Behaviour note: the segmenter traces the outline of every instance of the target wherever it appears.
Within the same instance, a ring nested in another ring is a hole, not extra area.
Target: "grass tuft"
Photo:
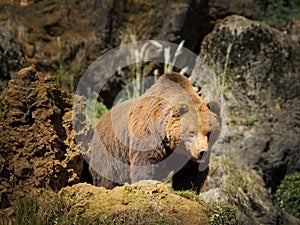
[[[176,191],[175,193],[185,198],[198,202],[205,207],[205,209],[207,212],[210,221],[209,225],[216,225],[223,224],[234,225],[238,225],[241,223],[240,222],[237,218],[237,213],[236,209],[231,206],[225,205],[221,205],[213,203],[210,203],[201,198],[200,196],[191,191]]]

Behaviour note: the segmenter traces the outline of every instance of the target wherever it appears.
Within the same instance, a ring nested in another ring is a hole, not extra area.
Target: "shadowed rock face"
[[[221,21],[203,41],[201,55],[213,71],[219,74],[223,74],[224,83],[222,88],[225,99],[227,112],[227,126],[221,152],[229,156],[236,161],[256,169],[261,173],[267,186],[274,191],[285,175],[300,170],[300,144],[299,140],[300,126],[300,119],[299,115],[300,105],[299,93],[300,87],[300,63],[299,42],[297,37],[288,35],[296,33],[292,30],[297,28],[296,24],[290,25],[288,31],[283,32],[259,22],[249,20],[240,16],[230,16]],[[224,73],[225,66],[227,71]]]
[[[224,191],[225,180],[231,181],[219,162],[211,161],[212,168],[208,178],[208,191],[203,193],[207,200],[236,205],[244,220],[244,224],[263,224],[268,223],[281,224],[284,219],[289,220],[289,216],[278,210],[271,201],[272,197],[264,186],[274,192],[285,175],[300,170],[300,142],[299,137],[300,125],[300,67],[299,38],[297,32],[299,21],[292,20],[284,32],[273,28],[260,22],[250,20],[240,16],[229,16],[217,24],[212,32],[206,36],[202,43],[200,55],[209,67],[202,66],[198,72],[193,75],[194,79],[202,84],[203,95],[213,97],[223,95],[224,99],[222,120],[226,122],[223,124],[224,134],[223,141],[216,146],[215,153],[229,157],[234,163],[234,171],[238,171],[238,168],[255,169],[263,180],[256,174],[239,176],[248,179],[249,189],[256,191],[245,191],[242,186],[232,185],[233,195]],[[291,218],[290,224],[297,224],[300,222]],[[267,213],[261,215],[260,211]],[[212,166],[216,166],[215,172]]]
[[[0,98],[0,104],[1,108],[0,115],[0,181],[0,191],[1,201],[0,205],[5,206],[9,205],[9,201],[17,198],[23,193],[33,192],[37,188],[50,188],[54,190],[58,190],[65,186],[80,182],[83,169],[83,159],[77,146],[74,141],[74,131],[72,131],[72,97],[66,92],[59,89],[54,77],[49,74],[44,74],[40,72],[33,66],[20,70],[16,75],[14,79],[9,82],[8,86],[3,92]]]
[[[21,47],[14,36],[7,30],[1,27],[0,28],[0,94],[6,86],[8,81],[9,81],[16,71],[26,66],[27,64],[23,53]]]
[[[269,190],[265,189],[265,184],[262,178],[257,171],[251,170],[243,169],[234,162],[223,156],[219,156],[217,157],[213,155],[211,159],[210,172],[202,192],[200,196],[210,202],[216,202],[222,205],[224,204],[228,204],[236,207],[238,216],[243,225],[266,224],[299,224],[299,220],[289,215],[278,207],[276,207],[272,201],[272,196]]]
[[[238,0],[226,2],[219,0],[164,1],[156,0],[126,0],[122,1],[110,0],[93,0],[71,1],[57,0],[21,1],[1,0],[0,5],[0,25],[11,31],[15,35],[23,50],[28,64],[38,64],[51,71],[68,70],[73,77],[72,81],[65,85],[72,89],[78,82],[81,75],[92,62],[107,51],[124,43],[128,43],[137,40],[143,40],[158,39],[178,43],[185,39],[184,46],[198,54],[202,40],[213,28],[216,19],[232,14],[238,14],[253,18],[254,14],[263,11],[266,0],[248,0],[242,3]],[[111,107],[115,98],[124,85],[132,79],[132,73],[125,73],[120,76],[113,76],[107,83],[100,94],[100,98],[106,106]],[[153,66],[148,66],[145,73],[153,72]],[[92,84],[99,83],[98,79],[93,79]]]

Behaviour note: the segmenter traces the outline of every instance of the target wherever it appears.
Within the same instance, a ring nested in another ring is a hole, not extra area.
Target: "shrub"
[[[96,98],[92,99],[87,99],[86,106],[86,116],[88,121],[94,126],[98,123],[99,119],[107,112],[109,111],[107,107],[101,102],[98,102]]]
[[[237,210],[231,206],[227,205],[221,205],[214,203],[207,202],[199,197],[200,196],[191,191],[176,191],[175,193],[181,196],[191,200],[196,201],[203,205],[204,206],[209,218],[209,225],[215,225],[224,224],[233,225],[237,225],[241,224],[237,217]]]
[[[300,20],[300,1],[298,0],[292,0],[288,1],[284,0],[269,0],[267,8],[265,13],[262,18],[262,22],[263,21],[269,24],[280,24],[284,25],[288,23],[288,22],[292,17],[296,17]]]
[[[294,216],[300,218],[300,172],[296,172],[296,173],[290,175],[286,175],[276,191],[274,197],[275,204],[277,205],[284,210]]]

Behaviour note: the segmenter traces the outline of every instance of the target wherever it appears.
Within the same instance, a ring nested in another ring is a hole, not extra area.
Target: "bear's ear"
[[[187,111],[188,113],[188,105],[184,104],[181,104],[178,109],[178,112],[179,116],[180,116],[186,113]]]

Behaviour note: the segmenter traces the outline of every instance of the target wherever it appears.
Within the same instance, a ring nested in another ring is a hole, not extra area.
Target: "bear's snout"
[[[199,160],[199,164],[200,163],[204,162],[207,157],[208,153],[208,150],[206,149],[201,149],[198,154],[199,155],[198,159],[199,158],[198,162]]]
[[[202,158],[203,158],[204,155],[207,154],[207,149],[201,149],[199,152],[199,157]]]

